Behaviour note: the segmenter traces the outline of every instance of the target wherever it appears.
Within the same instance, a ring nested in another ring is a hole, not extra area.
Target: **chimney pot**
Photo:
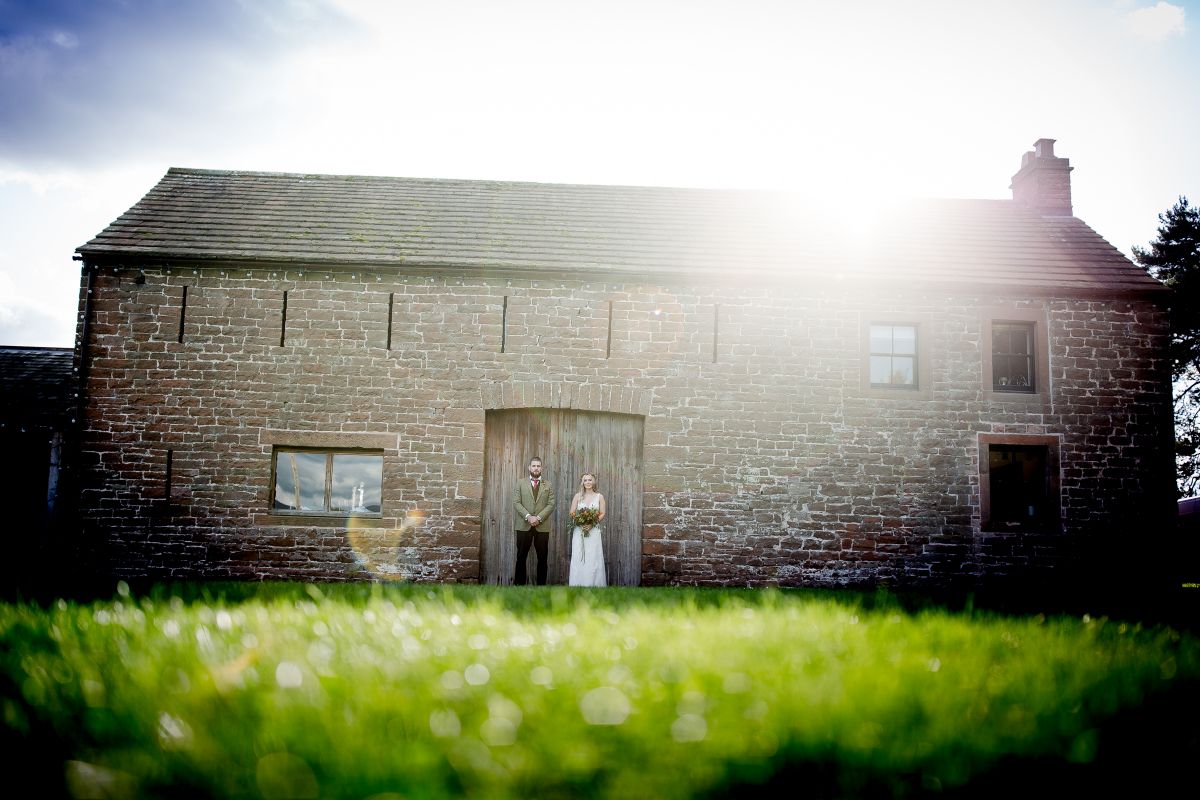
[[[1034,143],[1036,158],[1055,158],[1054,147],[1055,139],[1041,138]]]

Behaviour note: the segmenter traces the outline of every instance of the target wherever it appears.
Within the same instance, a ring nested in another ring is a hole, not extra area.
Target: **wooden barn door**
[[[643,417],[631,415],[584,412],[556,409],[520,409],[487,411],[481,561],[481,579],[489,584],[511,584],[514,578],[516,550],[512,497],[517,481],[526,479],[529,458],[540,455],[544,464],[544,477],[554,488],[557,500],[549,546],[548,583],[567,583],[570,555],[569,506],[583,472],[595,472],[608,509],[604,527],[604,552],[609,585],[639,585],[641,564]],[[533,580],[536,563],[531,549],[526,572]]]

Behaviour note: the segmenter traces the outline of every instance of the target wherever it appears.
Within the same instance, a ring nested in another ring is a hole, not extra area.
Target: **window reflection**
[[[275,469],[276,478],[274,507],[278,509],[300,511],[324,511],[326,459],[325,454],[289,451],[277,453]]]
[[[331,513],[381,513],[382,477],[382,454],[300,450],[277,450],[275,454],[275,477],[273,509],[284,512]]]
[[[382,457],[369,455],[335,454],[333,457],[331,509],[336,511],[380,513],[381,506]]]
[[[869,331],[870,350],[869,373],[872,386],[916,388],[916,346],[917,328],[912,325],[871,325]]]

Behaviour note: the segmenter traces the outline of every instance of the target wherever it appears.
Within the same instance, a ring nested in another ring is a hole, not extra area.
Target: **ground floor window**
[[[381,451],[276,448],[274,452],[272,506],[275,513],[334,514],[381,514],[383,455]]]
[[[1058,437],[1034,435],[984,435],[981,441],[981,513],[983,529],[992,531],[1057,530],[1061,523],[1058,469]]]

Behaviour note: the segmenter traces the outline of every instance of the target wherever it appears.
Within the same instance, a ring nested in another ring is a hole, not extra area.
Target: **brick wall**
[[[947,584],[1058,575],[1097,561],[1118,561],[1139,547],[1133,534],[1169,514],[1173,497],[1165,313],[1147,301],[1032,300],[1003,295],[754,285],[751,281],[695,287],[624,281],[429,275],[404,277],[319,270],[103,269],[96,280],[89,356],[82,506],[88,563],[118,576],[360,578],[374,576],[470,582],[478,578],[485,407],[559,404],[588,409],[645,413],[643,584],[801,585]],[[284,432],[384,449],[383,520],[349,529],[282,520],[270,513],[271,448]],[[1044,534],[980,532],[980,435],[1006,433],[1060,436],[1062,531]],[[1047,326],[1051,388],[1038,398],[998,398],[983,385],[983,319],[1017,310],[1039,314]],[[864,391],[860,350],[864,320],[891,312],[919,317],[929,344],[931,388],[919,395]]]

